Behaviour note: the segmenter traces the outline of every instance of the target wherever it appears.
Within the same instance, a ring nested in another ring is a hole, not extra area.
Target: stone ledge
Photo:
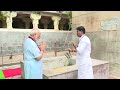
[[[72,66],[65,66],[65,67],[56,68],[56,69],[49,69],[49,70],[44,70],[44,77],[46,77],[46,78],[48,77],[48,78],[53,77],[58,75],[62,75],[62,74],[70,73],[70,72],[74,72],[74,71],[77,72],[77,66],[76,65],[72,65]],[[107,78],[107,76],[109,72],[108,72],[108,70],[105,71],[103,68],[100,67],[101,65],[106,65],[107,64],[108,65],[108,62],[107,61],[97,60],[96,59],[92,59],[92,63],[93,63],[94,76],[95,76],[95,78],[104,78],[104,77]],[[106,76],[103,76],[103,74],[102,73],[106,73],[105,75],[106,75]],[[102,71],[102,69],[103,69],[103,72],[99,73],[100,71]],[[107,68],[108,69],[108,68]],[[99,69],[99,70],[98,70]],[[108,73],[107,72],[108,72]],[[100,76],[101,75],[101,76]]]
[[[73,71],[77,70],[77,69],[76,65],[71,65],[73,66],[69,66],[57,68],[49,70],[44,70],[44,75],[49,77],[52,76],[61,74]]]

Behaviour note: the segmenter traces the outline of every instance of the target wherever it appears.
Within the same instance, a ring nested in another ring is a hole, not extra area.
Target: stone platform
[[[69,66],[61,67],[53,69],[44,70],[44,79],[77,79],[77,72],[78,74],[77,66],[76,65],[73,65]],[[94,59],[92,59],[93,66],[94,76],[95,79],[108,79],[109,77],[109,66],[108,62]]]
[[[46,79],[77,79],[77,72],[78,72],[75,61],[76,61],[76,57],[75,56],[71,56],[73,57],[69,60],[64,56],[58,56],[60,57],[56,57],[44,58],[43,67],[44,68],[43,73],[43,78]],[[95,59],[92,59],[93,66],[94,76],[95,79],[108,79],[109,77],[109,63],[106,61],[99,60]],[[22,76],[24,79],[24,73],[22,70]],[[21,64],[22,69],[24,67],[23,65],[23,61]]]

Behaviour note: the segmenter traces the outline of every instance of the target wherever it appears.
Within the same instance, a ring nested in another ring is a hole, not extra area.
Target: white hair
[[[36,34],[36,33],[40,33],[40,31],[36,29],[32,29],[34,30],[31,30],[30,35],[32,36]]]

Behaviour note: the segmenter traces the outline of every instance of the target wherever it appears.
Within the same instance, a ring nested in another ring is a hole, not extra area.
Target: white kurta
[[[93,72],[92,63],[90,55],[91,51],[91,46],[90,39],[85,35],[81,35],[83,36],[79,38],[79,43],[77,49],[77,53],[76,62],[78,69],[78,79],[93,79]]]

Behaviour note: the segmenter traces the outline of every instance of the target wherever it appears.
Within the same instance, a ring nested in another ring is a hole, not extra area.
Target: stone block
[[[117,37],[117,31],[109,31],[108,34],[108,41],[117,41],[116,35]]]
[[[113,37],[116,37],[116,41],[120,42],[120,36],[119,38],[120,34],[120,31],[119,30],[115,33],[117,33],[116,36]]]
[[[107,47],[106,51],[109,52],[116,52],[114,51],[115,49],[115,43],[113,42],[109,42],[108,40],[107,44],[106,48]]]

